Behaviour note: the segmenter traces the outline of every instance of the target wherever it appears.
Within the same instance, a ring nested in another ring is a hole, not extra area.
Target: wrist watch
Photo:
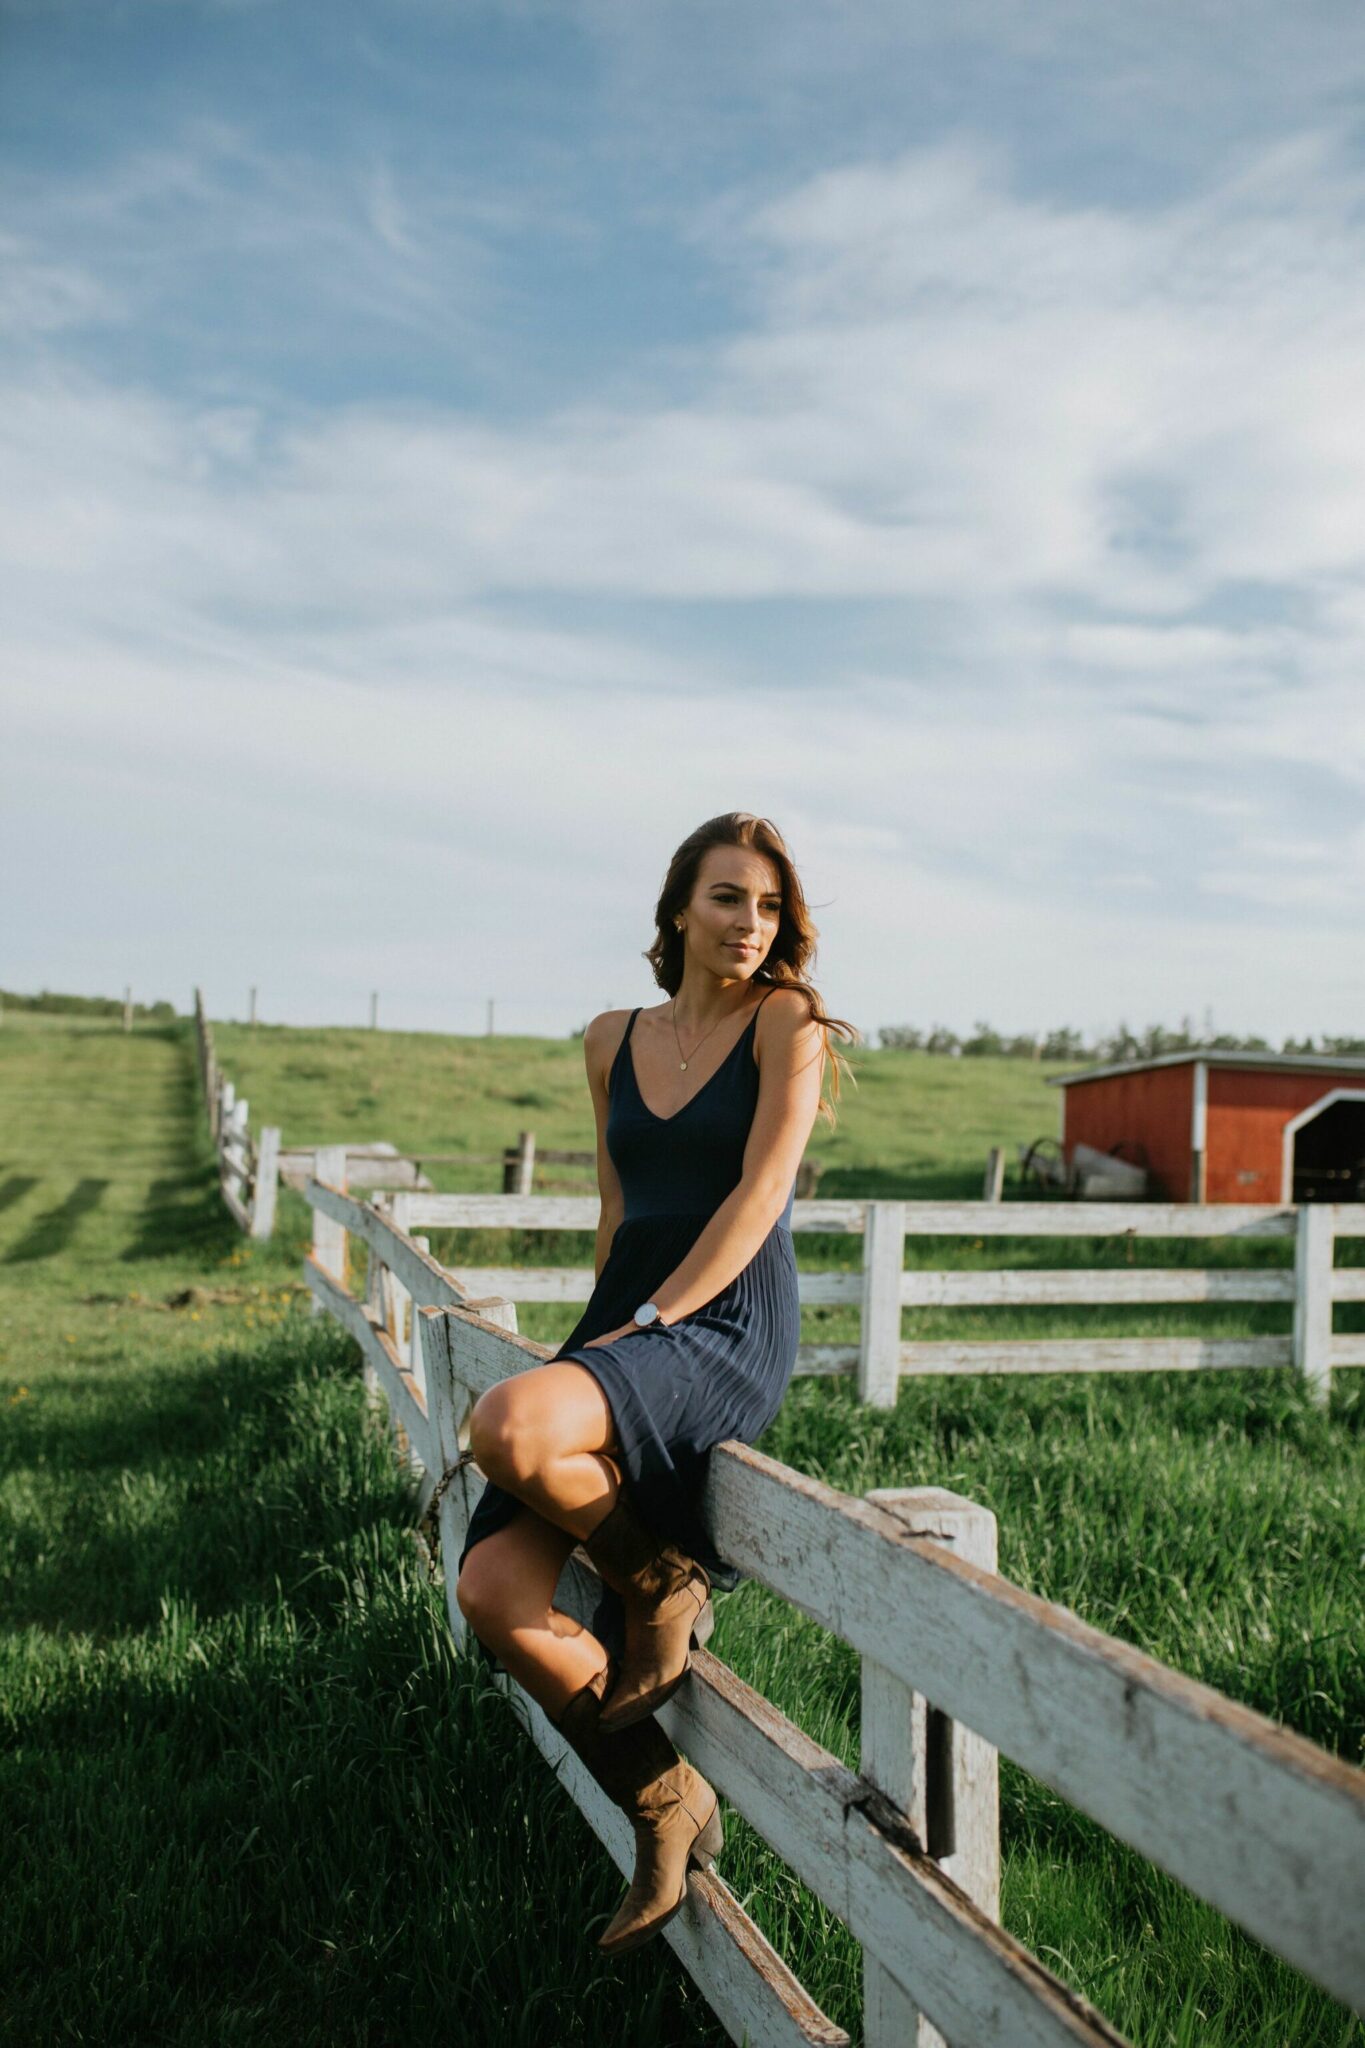
[[[636,1326],[642,1328],[648,1327],[659,1321],[661,1317],[661,1312],[655,1303],[651,1301],[645,1303],[634,1312],[633,1321]]]

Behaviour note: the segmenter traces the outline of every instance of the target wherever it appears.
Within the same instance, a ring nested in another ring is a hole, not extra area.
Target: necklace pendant
[[[680,1062],[680,1070],[685,1072],[687,1069],[687,1063],[685,1060]]]

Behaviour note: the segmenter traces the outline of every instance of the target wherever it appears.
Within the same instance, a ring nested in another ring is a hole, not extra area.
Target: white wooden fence
[[[1298,1369],[1317,1400],[1327,1401],[1333,1367],[1365,1364],[1365,1336],[1332,1333],[1333,1302],[1365,1301],[1365,1267],[1334,1267],[1335,1241],[1365,1238],[1365,1204],[1307,1204],[1285,1207],[1075,1203],[895,1202],[815,1199],[793,1203],[792,1230],[862,1234],[862,1264],[859,1272],[802,1272],[798,1283],[802,1305],[841,1304],[861,1309],[858,1344],[803,1344],[798,1351],[798,1373],[855,1373],[860,1398],[876,1406],[894,1406],[900,1376],[952,1373],[1098,1371],[1280,1367]],[[901,1341],[903,1308],[1182,1304],[1209,1303],[1292,1303],[1292,1336],[993,1339]],[[953,1270],[904,1269],[906,1236],[982,1239],[1293,1239],[1294,1269],[1114,1268]],[[395,1196],[392,1213],[406,1230],[502,1228],[594,1231],[600,1214],[596,1197],[522,1197],[412,1193]],[[595,1277],[590,1270],[564,1267],[473,1267],[458,1263],[451,1268],[470,1295],[518,1301],[586,1302]]]
[[[863,1945],[866,2048],[947,2041],[955,2048],[1053,2048],[1062,2043],[1116,2044],[1123,2038],[997,1924],[996,1754],[1001,1751],[1359,2013],[1365,2009],[1365,1773],[996,1575],[993,1518],[972,1504],[928,1490],[851,1498],[733,1442],[713,1451],[703,1512],[720,1553],[857,1650],[863,1662],[861,1772],[850,1771],[705,1650],[661,1719],[684,1751]],[[387,1400],[401,1450],[422,1473],[426,1501],[436,1488],[450,1627],[463,1636],[452,1570],[478,1489],[460,1455],[469,1402],[488,1386],[543,1362],[550,1350],[516,1335],[513,1304],[476,1300],[381,1210],[313,1179],[304,1191],[315,1212],[315,1245],[304,1274],[317,1302],[356,1336],[370,1387]],[[761,2048],[844,2042],[714,1873],[697,1873],[667,1937],[733,2039]],[[531,1699],[507,1679],[531,1734],[623,1870],[630,1868],[631,1833]],[[590,1569],[574,1555],[555,1598],[584,1617],[591,1611]],[[345,1286],[349,1235],[369,1247],[365,1300]]]
[[[233,1083],[223,1075],[216,1058],[211,1025],[206,1016],[201,991],[195,990],[195,1023],[198,1070],[218,1160],[222,1198],[241,1229],[256,1239],[268,1239],[273,1231],[279,1176],[280,1128],[266,1126],[256,1141],[248,1126],[248,1102],[237,1098]]]

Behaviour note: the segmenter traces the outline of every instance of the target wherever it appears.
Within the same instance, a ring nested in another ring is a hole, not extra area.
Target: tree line
[[[0,990],[0,1008],[14,1011],[115,1018],[123,1016],[123,999],[62,994],[44,990],[36,995]],[[137,1003],[132,1004],[134,1016],[169,1022],[177,1016],[174,1004],[161,1000],[151,1004]]]
[[[968,1036],[960,1036],[942,1024],[923,1029],[910,1025],[880,1026],[877,1037],[882,1048],[908,1049],[953,1057],[997,1057],[1077,1063],[1112,1063],[1155,1058],[1175,1053],[1210,1051],[1272,1053],[1277,1049],[1263,1036],[1198,1032],[1188,1018],[1177,1029],[1154,1024],[1137,1033],[1125,1023],[1088,1045],[1079,1031],[1063,1026],[1038,1035],[998,1033],[988,1022],[977,1022]],[[1286,1038],[1278,1051],[1334,1057],[1365,1056],[1365,1037],[1323,1034],[1318,1037]]]

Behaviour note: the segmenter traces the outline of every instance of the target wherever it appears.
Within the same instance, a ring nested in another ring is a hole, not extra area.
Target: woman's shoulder
[[[630,1008],[614,1008],[599,1013],[591,1019],[584,1031],[585,1048],[589,1054],[596,1055],[606,1048],[615,1049],[621,1041],[632,1012]]]
[[[811,1019],[812,1013],[810,999],[798,988],[778,984],[772,987],[760,998],[756,1008],[780,1030],[796,1030]]]

